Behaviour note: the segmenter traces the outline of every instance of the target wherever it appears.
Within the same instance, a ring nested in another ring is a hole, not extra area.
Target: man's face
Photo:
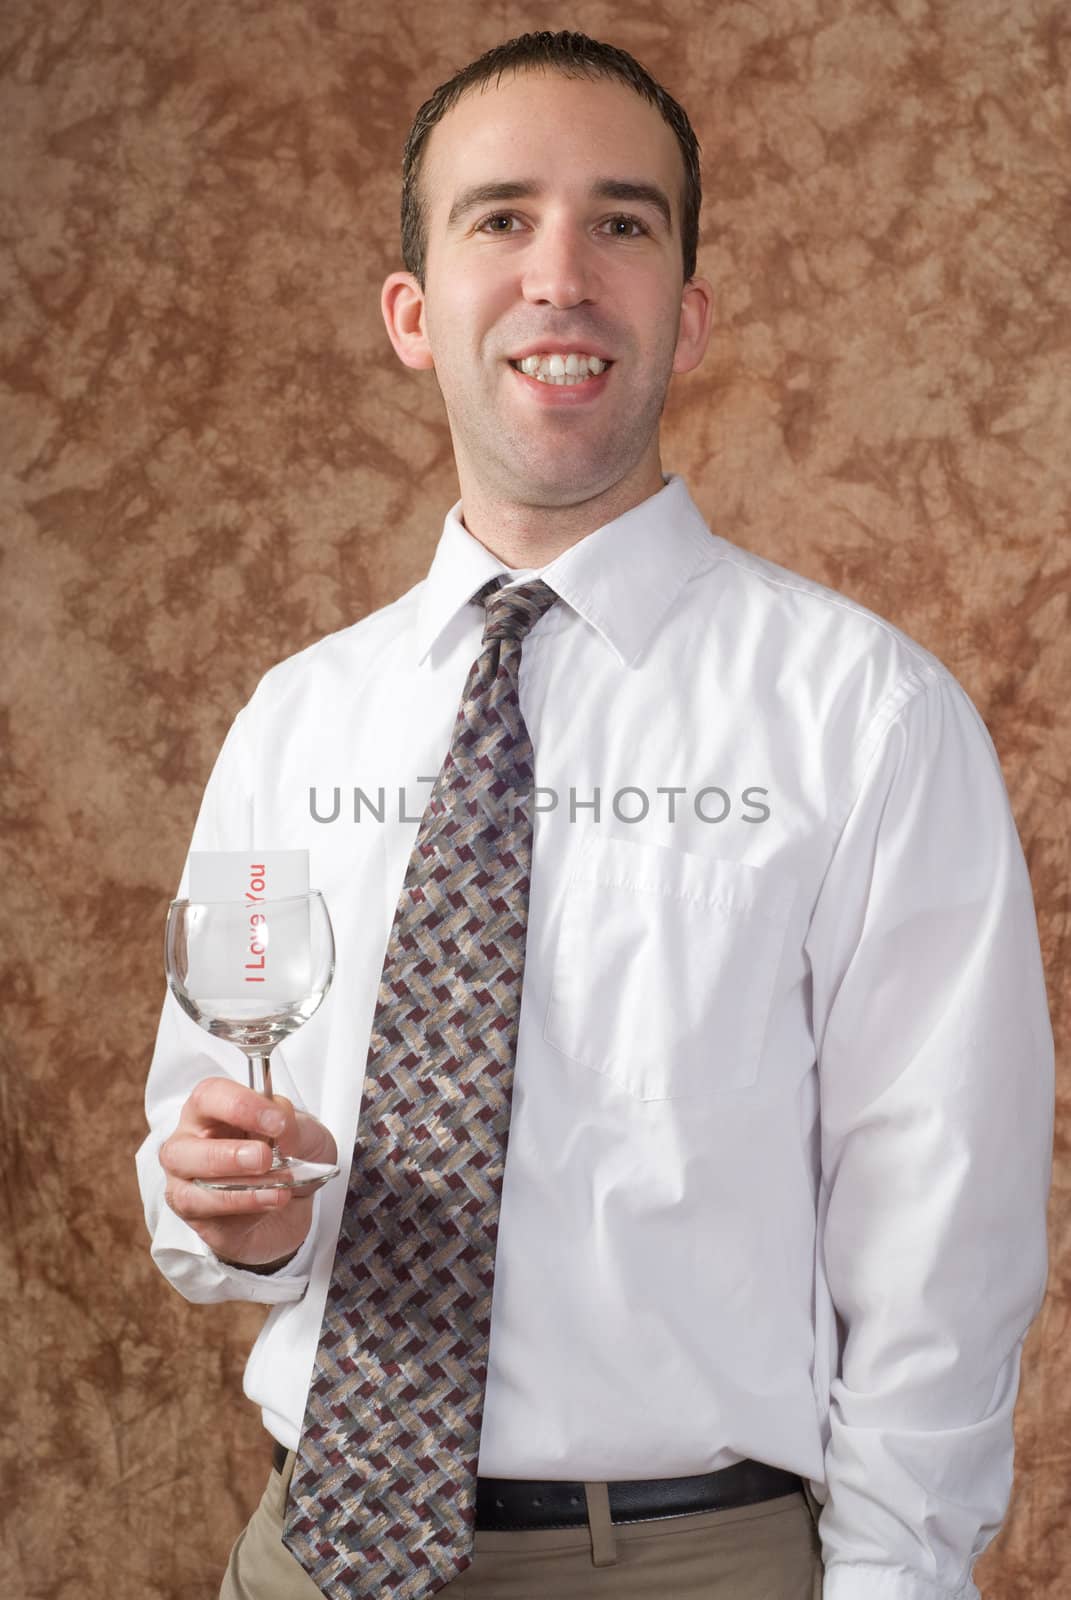
[[[681,155],[674,135],[653,106],[620,81],[568,79],[557,73],[539,71],[506,76],[467,93],[432,131],[425,153],[422,186],[429,214],[423,332],[448,414],[460,477],[496,498],[533,505],[569,505],[592,497],[638,473],[657,478],[658,427],[671,374],[699,364],[708,324],[689,295],[682,334]],[[515,370],[508,359],[550,343],[611,358],[611,368],[590,386],[548,386]],[[671,212],[668,222],[653,199],[596,195],[596,185],[609,178],[659,190]],[[464,202],[465,190],[502,183],[532,185],[533,193]],[[703,323],[701,345],[696,353],[698,321]]]

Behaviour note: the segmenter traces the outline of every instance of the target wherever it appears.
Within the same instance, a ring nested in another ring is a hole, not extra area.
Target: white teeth
[[[521,371],[542,381],[565,385],[583,382],[589,377],[601,374],[609,364],[598,357],[571,352],[566,356],[557,353],[545,356],[533,355],[524,358],[517,363]]]

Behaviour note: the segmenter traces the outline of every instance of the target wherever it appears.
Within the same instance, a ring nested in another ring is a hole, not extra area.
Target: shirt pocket
[[[640,1101],[666,1100],[743,1089],[755,1083],[794,890],[793,883],[775,870],[590,832],[565,889],[544,1029],[545,1041],[568,1058],[608,1078]]]

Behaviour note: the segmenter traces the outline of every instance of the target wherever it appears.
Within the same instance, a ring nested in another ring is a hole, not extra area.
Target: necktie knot
[[[510,587],[484,588],[476,598],[482,598],[485,609],[483,644],[505,639],[523,640],[534,625],[558,598],[554,590],[540,579],[535,579]]]

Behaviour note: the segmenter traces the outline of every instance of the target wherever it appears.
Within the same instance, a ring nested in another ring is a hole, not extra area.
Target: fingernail
[[[269,1110],[261,1114],[258,1125],[267,1133],[277,1135],[281,1133],[285,1126],[285,1120],[280,1112]]]
[[[240,1166],[250,1169],[259,1169],[263,1164],[265,1146],[258,1143],[243,1144],[238,1148],[237,1159]]]

